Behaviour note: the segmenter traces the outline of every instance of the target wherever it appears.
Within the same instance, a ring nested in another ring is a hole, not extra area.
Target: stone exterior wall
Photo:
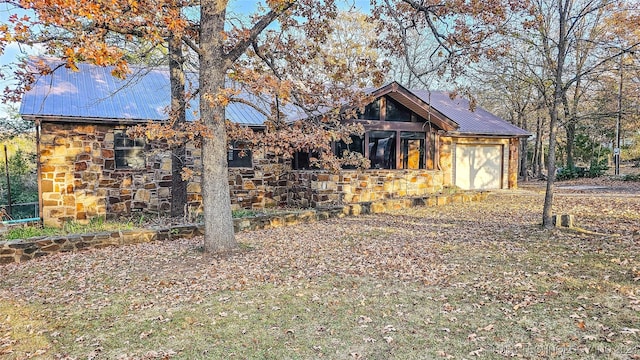
[[[229,168],[229,184],[232,209],[259,209],[279,207],[287,205],[287,186],[289,185],[288,178],[291,167],[290,163],[281,159],[270,158],[266,156],[260,151],[254,151],[253,156],[253,168]]]
[[[509,140],[509,154],[508,177],[508,189],[517,189],[518,185],[519,169],[520,163],[519,159],[520,139],[516,138]]]
[[[337,174],[333,174],[323,171],[296,171],[291,173],[289,177],[289,193],[288,197],[289,205],[301,207],[316,207],[337,204],[348,204],[381,200],[394,198],[424,196],[436,193],[443,189],[443,175],[441,171],[429,170],[381,170],[377,169],[364,171],[344,170]]]
[[[46,226],[60,226],[66,221],[86,221],[95,216],[114,217],[139,212],[169,215],[171,195],[171,154],[159,144],[148,144],[145,166],[139,169],[116,169],[115,160],[113,125],[44,122],[41,129],[39,153],[43,220]],[[452,185],[453,142],[466,141],[458,138],[440,137],[438,152],[438,170],[344,170],[338,174],[315,170],[293,171],[289,162],[268,156],[258,150],[253,153],[253,166],[249,168],[229,168],[229,181],[232,209],[259,209],[279,207],[293,207],[304,208],[348,204],[414,196],[425,196],[439,192]],[[188,214],[191,218],[201,211],[200,176],[195,176],[188,185]],[[509,168],[508,185],[510,189],[517,185],[517,142],[501,139],[510,149],[508,160]],[[187,166],[197,169],[201,168],[201,156],[199,148],[187,147]]]
[[[46,122],[42,124],[39,147],[41,205],[42,217],[45,225],[58,226],[67,221],[84,221],[97,216],[112,216],[125,215],[134,212],[164,213],[170,211],[171,165],[171,154],[158,144],[150,145],[146,154],[145,167],[138,169],[117,169],[115,163],[114,138],[114,126],[106,125],[62,123]],[[199,185],[190,183],[189,199],[193,202],[199,202]],[[194,158],[191,148],[188,152],[188,161],[193,164]]]
[[[439,145],[438,160],[439,168],[443,174],[443,186],[449,187],[454,185],[453,182],[453,139],[449,137],[438,136],[439,140]]]
[[[17,263],[57,253],[135,244],[157,241],[164,241],[179,238],[189,238],[202,235],[205,228],[199,224],[194,224],[147,230],[132,230],[105,232],[89,234],[80,234],[52,237],[42,237],[0,242],[0,264]],[[234,219],[234,228],[236,232],[289,226],[333,218],[378,213],[418,206],[438,206],[462,202],[481,201],[487,197],[487,193],[469,192],[446,195],[433,195],[422,197],[383,200],[300,211],[270,214],[251,217]]]

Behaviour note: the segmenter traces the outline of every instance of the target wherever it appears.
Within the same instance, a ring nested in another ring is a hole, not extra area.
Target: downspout
[[[41,160],[40,141],[41,127],[41,123],[40,119],[36,118],[35,122],[36,136],[36,160],[37,176],[38,198],[38,215],[40,219],[40,225],[43,225],[43,202],[42,195]]]

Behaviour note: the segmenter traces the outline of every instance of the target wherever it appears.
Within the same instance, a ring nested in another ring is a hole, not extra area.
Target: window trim
[[[228,168],[253,168],[253,154],[252,150],[243,143],[239,141],[232,141],[229,145],[227,149],[227,164]],[[245,153],[245,156],[240,156],[241,151]],[[233,164],[238,161],[241,164]],[[248,165],[246,164],[248,161]]]
[[[423,170],[427,169],[427,163],[426,159],[427,149],[427,137],[426,132],[418,132],[400,131],[400,145],[399,164],[401,169],[412,170]],[[408,168],[410,155],[408,146],[409,146],[408,140],[416,140],[420,141],[420,144],[418,150],[419,151],[418,168]]]
[[[126,129],[118,128],[113,130],[114,138],[113,146],[114,156],[114,170],[138,170],[146,168],[146,158],[147,142],[145,138],[139,138],[131,139],[126,133]],[[128,160],[136,157],[141,164],[132,166]],[[117,145],[121,138],[123,145]],[[118,165],[123,162],[127,165]],[[134,151],[138,151],[134,154],[130,154]],[[126,155],[117,155],[124,153]]]

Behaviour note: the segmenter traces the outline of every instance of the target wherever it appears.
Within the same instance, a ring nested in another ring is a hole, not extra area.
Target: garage
[[[466,190],[481,190],[498,189],[502,188],[503,158],[503,145],[497,144],[456,144],[455,149],[454,182],[457,187]]]

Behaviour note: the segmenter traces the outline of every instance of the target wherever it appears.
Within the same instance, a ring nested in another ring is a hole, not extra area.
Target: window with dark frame
[[[233,168],[252,168],[252,153],[246,144],[238,141],[233,141],[229,146],[227,154],[228,167]]]
[[[396,148],[395,143],[396,131],[371,131],[369,134],[369,141],[368,145],[369,157],[372,169],[396,169]]]
[[[114,130],[114,153],[116,169],[140,169],[145,167],[145,152],[146,142],[144,138],[139,138],[133,139],[127,136],[126,130]]]
[[[343,141],[339,141],[335,143],[335,148],[334,146],[335,153],[334,153],[337,158],[343,158],[346,151],[353,153],[358,153],[364,156],[364,138],[360,136],[354,135],[350,135],[351,143],[347,144]],[[352,165],[343,165],[343,169],[352,169],[356,167]]]
[[[387,97],[386,100],[386,107],[385,120],[387,121],[412,122],[412,112],[407,108],[403,105],[396,101],[392,99]]]
[[[319,154],[314,152],[311,153],[303,151],[299,151],[294,153],[292,161],[292,170],[307,170],[318,169],[318,167],[312,164],[312,158],[319,158]]]
[[[400,136],[401,142],[400,146],[401,146],[400,164],[402,169],[425,169],[425,133],[419,132],[401,132]]]
[[[428,135],[428,143],[426,148],[427,154],[426,159],[427,157],[426,164],[426,169],[432,170],[436,168],[436,142],[437,138],[435,133],[433,132],[429,132]]]
[[[364,112],[362,112],[358,111],[358,117],[359,119],[368,120],[380,120],[380,105],[381,99],[378,99],[373,102],[365,106]]]
[[[350,135],[351,140],[351,144],[347,144],[343,141],[336,142],[335,147],[335,155],[339,158],[341,158],[346,150],[346,151],[358,153],[364,155],[364,149],[363,144],[364,140],[363,137],[355,135]]]

